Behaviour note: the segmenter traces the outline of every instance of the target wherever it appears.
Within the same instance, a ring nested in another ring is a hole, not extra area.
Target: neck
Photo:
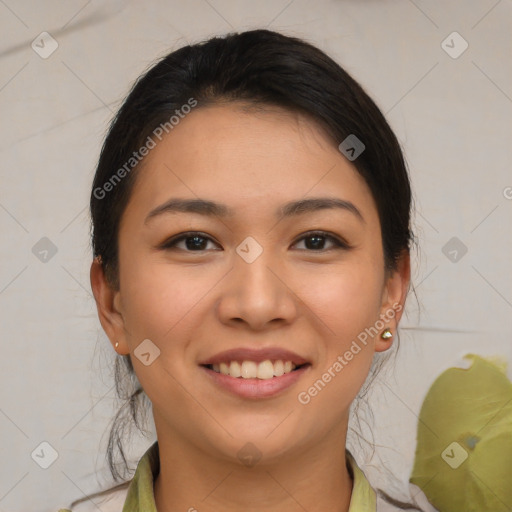
[[[296,512],[300,510],[330,510],[338,512],[348,512],[352,489],[352,481],[346,465],[345,451],[346,427],[343,435],[338,430],[313,446],[300,451],[300,454],[279,457],[276,462],[264,464],[260,462],[251,468],[232,461],[213,457],[173,435],[159,436],[160,471],[154,483],[155,500],[158,512],[227,512],[242,510],[253,512],[264,510],[270,512]]]

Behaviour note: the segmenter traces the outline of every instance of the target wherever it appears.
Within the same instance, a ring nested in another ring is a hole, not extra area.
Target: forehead
[[[377,213],[368,186],[352,164],[339,152],[335,144],[317,123],[300,114],[277,108],[254,109],[234,104],[227,104],[197,108],[187,115],[150,151],[137,171],[137,178],[130,203],[145,209],[145,214],[153,207],[167,200],[170,196],[207,198],[228,204],[236,211],[251,210],[256,214],[267,204],[272,211],[281,203],[310,196],[332,196],[358,203],[358,208],[366,211],[366,217],[373,218]]]

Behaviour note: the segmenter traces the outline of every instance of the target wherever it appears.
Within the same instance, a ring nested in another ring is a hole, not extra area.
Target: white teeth
[[[255,378],[257,377],[258,369],[258,364],[252,361],[243,361],[242,365],[241,366],[241,376],[246,379],[249,378]]]
[[[262,379],[269,379],[273,377],[273,373],[274,369],[272,362],[269,360],[267,360],[262,362],[258,365],[257,378]]]
[[[252,379],[257,378],[263,380],[267,380],[273,378],[274,376],[278,377],[284,374],[289,373],[295,369],[296,365],[290,361],[286,361],[278,360],[273,363],[271,360],[266,360],[259,363],[252,361],[245,360],[240,363],[239,361],[224,362],[212,365],[212,369],[216,372],[236,378]]]
[[[241,376],[241,366],[237,361],[233,361],[230,363],[229,370],[229,375],[233,377],[237,377],[237,378]]]
[[[280,376],[284,374],[284,364],[282,360],[279,360],[274,363],[274,376]]]

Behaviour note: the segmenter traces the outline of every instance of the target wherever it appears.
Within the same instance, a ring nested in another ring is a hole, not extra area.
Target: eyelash
[[[332,250],[347,250],[351,248],[351,246],[339,238],[325,231],[311,231],[304,234],[300,238],[295,241],[293,245],[305,239],[315,237],[321,237],[332,242],[334,246],[330,249],[322,249],[316,250],[300,249],[308,252],[323,253]],[[159,249],[166,250],[171,250],[175,249],[182,250],[185,252],[196,252],[198,253],[205,252],[205,250],[199,250],[195,251],[184,249],[179,249],[175,246],[180,242],[189,238],[199,237],[211,241],[215,243],[213,239],[205,234],[192,231],[179,234],[172,237],[159,246]]]

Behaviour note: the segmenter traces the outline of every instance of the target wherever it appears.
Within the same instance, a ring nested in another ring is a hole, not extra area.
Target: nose
[[[243,325],[255,331],[278,327],[292,323],[297,315],[297,309],[298,299],[291,288],[282,267],[268,255],[270,251],[265,251],[254,261],[249,263],[237,255],[235,256],[233,269],[229,272],[224,281],[220,298],[217,304],[217,313],[221,321],[226,324],[237,325]]]

